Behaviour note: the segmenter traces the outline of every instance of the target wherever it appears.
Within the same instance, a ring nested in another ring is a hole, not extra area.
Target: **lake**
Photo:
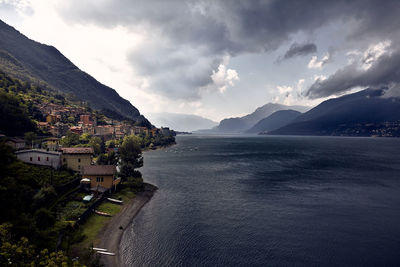
[[[160,187],[154,197],[141,211],[124,234],[120,247],[126,266],[400,266],[400,139],[376,138],[248,136],[189,136],[177,136],[177,145],[161,150],[146,152],[144,157],[145,165],[141,170],[146,181]]]

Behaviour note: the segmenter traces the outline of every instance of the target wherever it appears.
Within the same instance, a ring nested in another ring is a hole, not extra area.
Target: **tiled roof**
[[[73,147],[71,148],[63,148],[61,149],[63,154],[93,154],[94,152],[92,147]]]
[[[83,166],[82,169],[82,175],[113,175],[116,173],[116,169],[115,165],[91,165],[87,166]]]

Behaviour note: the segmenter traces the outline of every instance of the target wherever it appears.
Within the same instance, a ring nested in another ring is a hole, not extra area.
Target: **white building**
[[[56,169],[58,169],[61,165],[61,152],[50,151],[39,149],[32,149],[28,150],[21,150],[16,152],[16,155],[18,159],[24,162],[32,164],[52,167]]]

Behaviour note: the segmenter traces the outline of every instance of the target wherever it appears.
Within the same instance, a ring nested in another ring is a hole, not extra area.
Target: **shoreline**
[[[149,202],[158,188],[152,184],[144,183],[144,191],[137,193],[136,197],[129,201],[122,210],[109,221],[98,235],[101,240],[98,247],[105,248],[110,252],[115,253],[115,256],[111,256],[101,255],[100,259],[104,266],[121,266],[121,256],[119,253],[119,248],[122,237],[126,229],[128,228],[132,221],[144,206],[148,202]],[[123,229],[119,229],[122,225]]]

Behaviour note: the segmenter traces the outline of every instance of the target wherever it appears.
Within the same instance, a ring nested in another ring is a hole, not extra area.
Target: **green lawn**
[[[135,197],[135,193],[129,188],[124,188],[118,192],[114,194],[113,194],[112,198],[117,199],[121,199],[124,203],[124,204]]]
[[[97,238],[101,230],[107,223],[112,217],[107,217],[99,215],[92,213],[89,217],[84,224],[80,226],[80,234],[83,234],[85,236],[84,240],[76,245],[82,248],[89,248],[92,244],[96,245],[99,241]],[[99,211],[108,213],[112,215],[115,215],[121,211],[123,207],[123,205],[115,204],[104,200],[103,203],[98,206],[97,210]],[[135,193],[130,190],[129,188],[125,188],[111,196],[112,198],[119,199],[123,200],[124,205],[135,197]]]
[[[80,243],[77,245],[83,248],[87,248],[91,246],[92,244],[96,244],[100,241],[96,239],[96,238],[98,234],[101,230],[111,218],[112,217],[106,217],[94,214],[92,214],[86,221],[84,225],[81,226],[81,233],[85,236],[84,240]]]

